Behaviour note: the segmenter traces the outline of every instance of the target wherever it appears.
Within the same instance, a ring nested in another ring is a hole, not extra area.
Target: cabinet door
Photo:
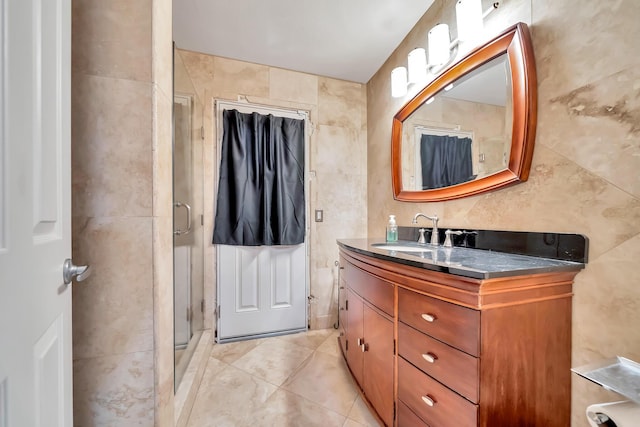
[[[393,426],[393,415],[394,343],[393,322],[366,305],[363,310],[365,346],[364,359],[364,380],[363,389],[365,395],[387,426]]]
[[[347,343],[346,355],[348,364],[354,377],[361,388],[363,384],[363,353],[360,344],[364,339],[363,316],[363,301],[359,296],[349,289],[347,292],[347,325],[346,329]]]

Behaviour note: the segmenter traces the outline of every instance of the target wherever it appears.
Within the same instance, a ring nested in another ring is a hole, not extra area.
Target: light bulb
[[[481,0],[458,0],[456,4],[457,32],[458,41],[467,41],[472,39],[481,35],[483,30],[483,13]]]
[[[409,53],[408,58],[408,83],[421,83],[427,81],[427,65],[426,52],[424,48],[416,48]]]
[[[450,41],[449,28],[447,24],[438,24],[429,31],[428,36],[429,62],[429,66],[437,66],[442,65],[448,62],[450,58]]]
[[[391,77],[391,85],[392,97],[397,98],[406,95],[407,91],[407,69],[404,67],[397,67],[392,70]]]

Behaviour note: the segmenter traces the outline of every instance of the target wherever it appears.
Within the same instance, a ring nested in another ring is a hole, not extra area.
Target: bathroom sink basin
[[[394,251],[405,252],[429,252],[433,250],[433,249],[424,246],[410,245],[397,244],[389,243],[375,243],[370,246],[378,249]]]

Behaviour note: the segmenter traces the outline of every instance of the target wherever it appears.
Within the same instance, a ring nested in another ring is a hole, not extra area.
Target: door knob
[[[90,266],[76,266],[73,264],[71,259],[65,259],[63,266],[63,275],[64,283],[69,285],[72,281],[75,276],[77,282],[81,282],[91,275],[92,270]]]

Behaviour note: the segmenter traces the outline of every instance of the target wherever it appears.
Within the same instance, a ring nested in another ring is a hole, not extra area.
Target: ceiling
[[[235,0],[173,0],[173,36],[178,48],[229,58],[362,83],[366,83],[377,71],[432,4],[433,0]]]

